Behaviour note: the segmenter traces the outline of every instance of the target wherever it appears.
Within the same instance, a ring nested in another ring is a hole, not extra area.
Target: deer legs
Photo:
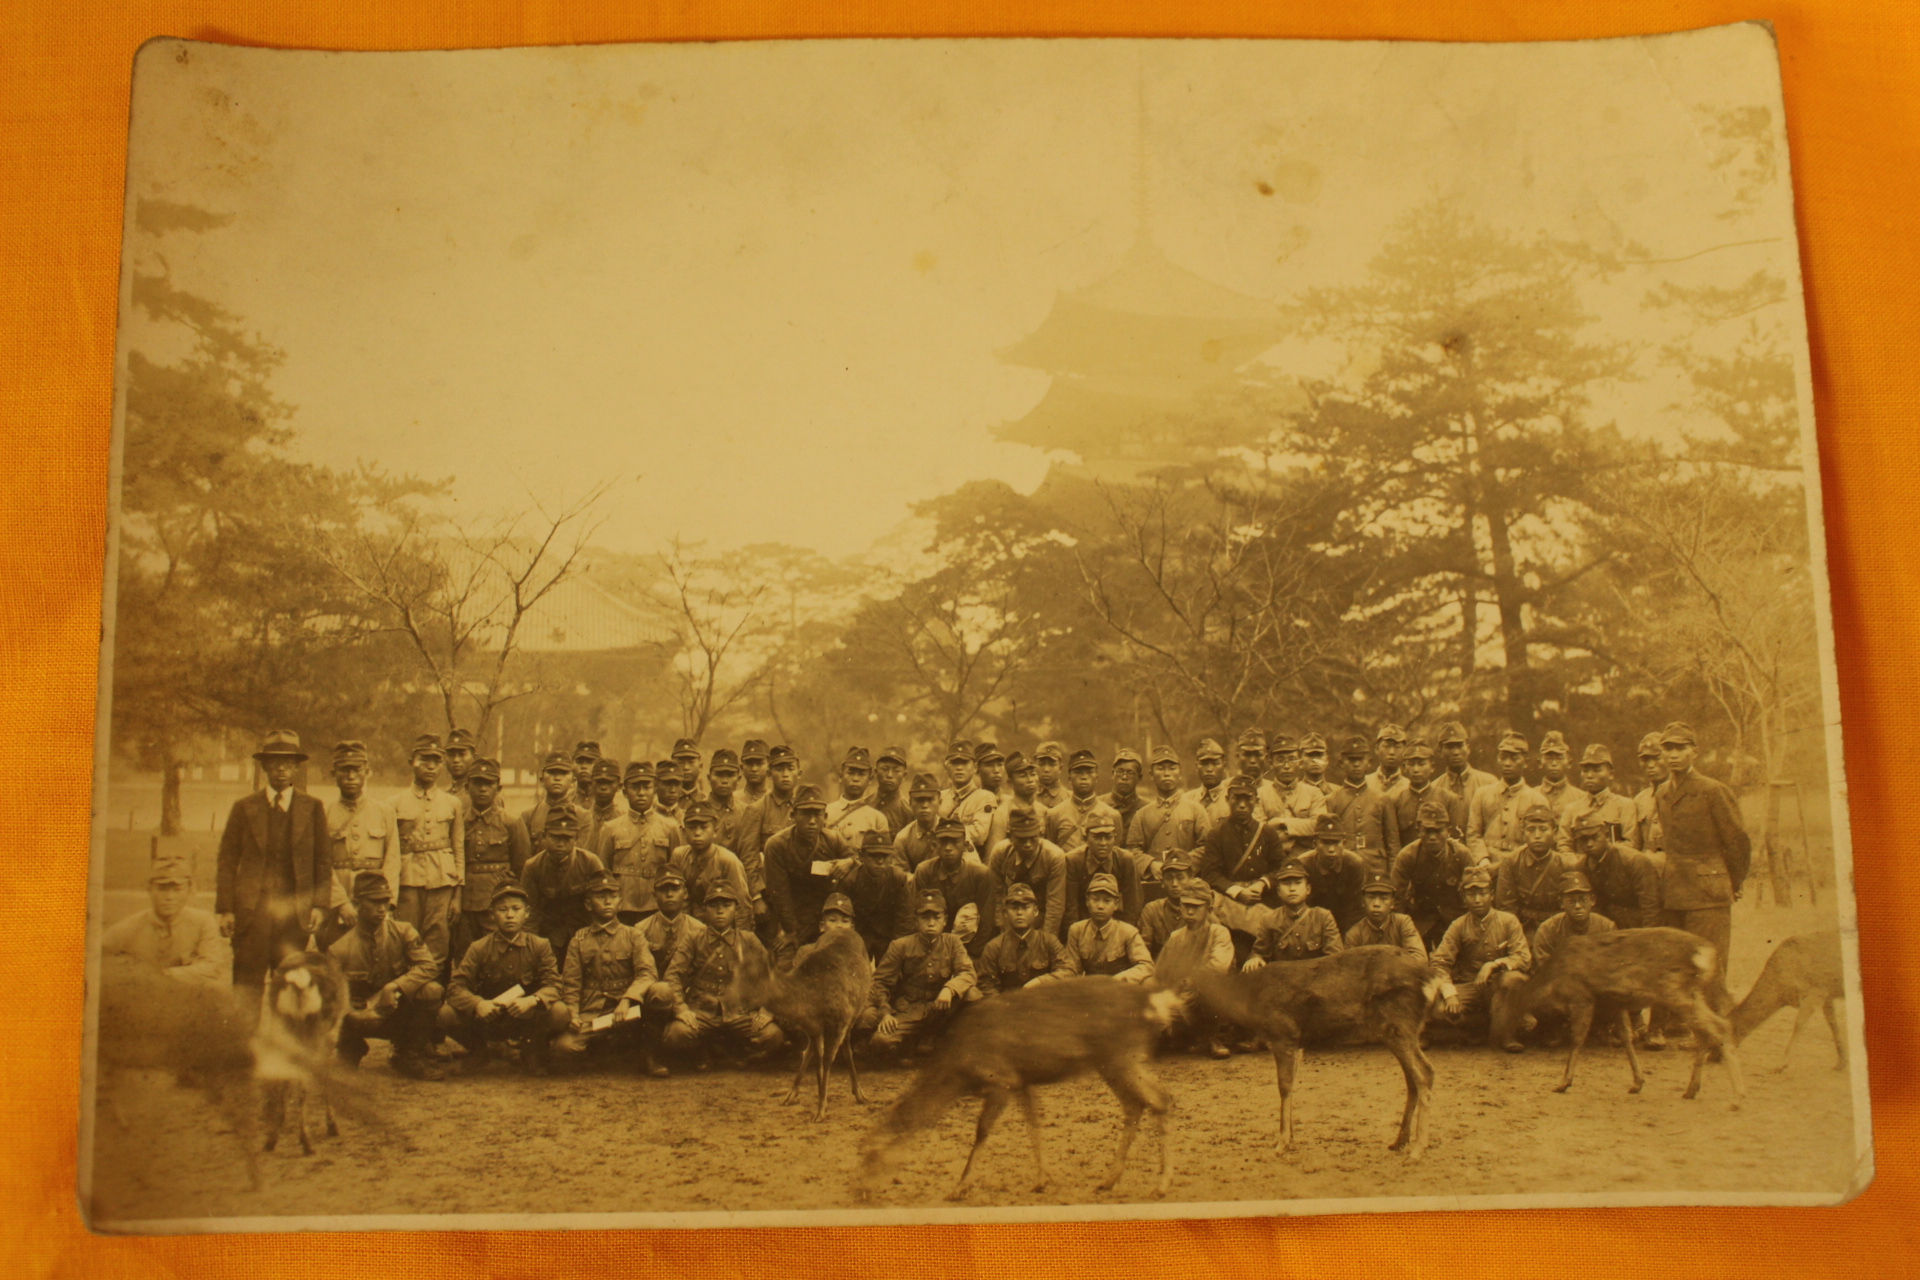
[[[1833,1038],[1837,1054],[1837,1061],[1834,1069],[1844,1071],[1848,1065],[1848,1046],[1837,1015],[1833,998],[1829,997],[1822,1000],[1823,1010]]]
[[[983,1095],[982,1107],[976,1126],[975,1139],[957,1182],[947,1197],[950,1201],[963,1199],[971,1182],[977,1158],[992,1130],[1012,1098],[1012,1091],[1002,1086],[989,1086]]]
[[[865,1105],[869,1100],[861,1090],[852,1042],[851,1025],[842,1029],[839,1039],[839,1050],[844,1053],[850,1082],[852,1097],[856,1103]]]
[[[1136,1135],[1141,1115],[1149,1110],[1154,1115],[1161,1156],[1158,1180],[1154,1195],[1163,1197],[1169,1189],[1171,1176],[1169,1096],[1142,1064],[1135,1062],[1123,1070],[1102,1074],[1123,1107],[1123,1125],[1120,1140],[1108,1176],[1097,1186],[1099,1191],[1110,1191],[1117,1185],[1123,1173],[1130,1148]]]
[[[802,1056],[788,1091],[781,1101],[781,1105],[790,1105],[797,1101],[801,1084],[816,1053],[816,1038],[809,1033],[804,1044]],[[824,1085],[821,1086],[822,1097],[824,1100]]]
[[[1592,1003],[1588,1001],[1569,1006],[1568,1014],[1570,1026],[1569,1037],[1569,1051],[1561,1082],[1553,1088],[1553,1092],[1565,1092],[1572,1084],[1575,1064],[1590,1032],[1594,1011]]]
[[[1270,1036],[1270,1046],[1276,1067],[1277,1084],[1280,1100],[1280,1125],[1276,1153],[1284,1155],[1292,1149],[1294,1136],[1292,1094],[1301,1051],[1296,1044]]]
[[[1432,1066],[1419,1045],[1417,1032],[1393,1030],[1383,1036],[1383,1041],[1399,1062],[1405,1078],[1407,1093],[1403,1116],[1397,1138],[1389,1146],[1389,1150],[1404,1151],[1408,1162],[1417,1160],[1423,1155],[1427,1142],[1427,1114],[1434,1075]]]
[[[1640,1065],[1634,1043],[1633,1011],[1623,1008],[1619,1013],[1619,1030],[1634,1083],[1628,1092],[1635,1094],[1641,1092],[1645,1082],[1645,1076]]]
[[[1731,1108],[1738,1109],[1744,1097],[1744,1083],[1729,1021],[1714,1009],[1705,998],[1697,996],[1691,1008],[1682,1010],[1692,1032],[1694,1045],[1692,1070],[1689,1082],[1682,1096],[1689,1100],[1697,1096],[1707,1057],[1712,1050],[1719,1049],[1726,1067],[1735,1098]]]

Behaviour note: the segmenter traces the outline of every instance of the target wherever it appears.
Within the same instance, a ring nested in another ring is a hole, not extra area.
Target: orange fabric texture
[[[1036,1273],[1057,1276],[1155,1269],[1191,1276],[1333,1274],[1362,1265],[1373,1275],[1908,1275],[1916,1255],[1920,1096],[1914,1069],[1920,1014],[1920,941],[1909,927],[1920,884],[1887,744],[1920,711],[1920,570],[1905,522],[1920,496],[1920,361],[1912,357],[1920,245],[1910,226],[1920,195],[1920,14],[1909,0],[1575,0],[1321,0],[1036,0],[1026,3],[747,0],[726,4],[475,0],[462,4],[218,0],[90,5],[11,0],[0,11],[0,406],[10,458],[0,475],[0,556],[9,601],[0,692],[0,829],[10,833],[8,922],[18,941],[8,1044],[0,1059],[0,1112],[8,1139],[0,1170],[0,1272],[10,1276],[553,1276],[643,1268],[696,1276]],[[1879,1179],[1845,1208],[1527,1211],[1112,1225],[924,1227],[703,1232],[481,1233],[115,1239],[89,1236],[77,1213],[74,1188],[90,784],[126,115],[132,55],[152,35],[319,48],[428,48],[641,40],[856,35],[1176,35],[1521,40],[1669,31],[1755,18],[1772,20],[1781,46],[1811,333],[1855,844]]]

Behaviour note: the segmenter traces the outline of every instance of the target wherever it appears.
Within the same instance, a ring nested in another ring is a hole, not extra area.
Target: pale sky
[[[604,475],[628,478],[600,542],[636,552],[675,534],[721,546],[780,540],[847,555],[897,527],[911,503],[988,476],[1031,489],[1048,466],[1039,450],[994,442],[989,430],[1037,403],[1048,379],[994,357],[1040,324],[1057,294],[1111,273],[1135,236],[1141,84],[1145,87],[1151,233],[1172,262],[1235,290],[1281,303],[1303,288],[1356,281],[1392,219],[1433,195],[1454,195],[1498,225],[1607,243],[1630,239],[1683,264],[1646,270],[1593,300],[1608,335],[1659,338],[1636,303],[1656,280],[1737,282],[1766,266],[1798,282],[1785,173],[1762,213],[1733,223],[1715,216],[1731,202],[1700,133],[1701,109],[1759,103],[1780,116],[1773,48],[1763,29],[1746,25],[1687,36],[1540,45],[1222,41],[825,41],[341,55],[157,42],[143,53],[136,79],[130,194],[201,206],[233,219],[217,231],[131,237],[130,259],[149,268],[162,257],[178,286],[222,302],[288,353],[276,380],[308,457],[454,479],[460,504],[482,511],[579,492]],[[1605,406],[1634,431],[1670,430],[1676,386],[1657,380],[1623,388]],[[164,359],[168,338],[133,316],[127,341]]]

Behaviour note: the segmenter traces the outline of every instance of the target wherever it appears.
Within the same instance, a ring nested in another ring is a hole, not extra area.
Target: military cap
[[[1031,771],[1037,770],[1037,762],[1028,759],[1021,751],[1016,750],[1006,757],[1006,772],[1011,776]]]
[[[1036,763],[1045,760],[1052,760],[1057,763],[1063,761],[1067,755],[1067,749],[1063,743],[1052,740],[1040,744],[1035,750],[1034,757]]]
[[[1593,887],[1587,876],[1579,871],[1570,871],[1563,874],[1560,881],[1560,891],[1563,895],[1575,892],[1593,893]]]
[[[1190,884],[1183,888],[1178,896],[1178,901],[1183,904],[1191,904],[1211,907],[1213,902],[1213,895],[1211,890],[1203,885],[1196,885]]]
[[[346,740],[336,744],[332,750],[332,765],[337,768],[344,765],[356,765],[364,767],[370,763],[370,754],[365,742],[358,740]]]
[[[1497,751],[1517,751],[1524,754],[1530,750],[1528,740],[1522,735],[1510,729],[1502,736],[1497,745]]]
[[[364,898],[379,900],[392,900],[396,895],[386,876],[378,871],[367,870],[355,873],[352,884],[351,897],[356,900]]]
[[[687,808],[681,817],[682,824],[700,821],[718,823],[718,812],[714,805],[707,800],[695,799]]]
[[[711,905],[720,901],[739,903],[740,899],[724,877],[720,877],[707,885],[701,905]]]
[[[805,783],[796,788],[792,805],[792,810],[815,809],[824,810],[828,805],[820,787]]]
[[[601,757],[595,761],[590,771],[590,780],[598,780],[604,778],[616,781],[620,781],[622,777],[621,767],[617,761],[607,757]]]
[[[1230,797],[1236,795],[1258,795],[1258,785],[1254,779],[1243,774],[1236,776],[1227,782],[1225,789],[1225,794]]]
[[[1163,876],[1169,870],[1188,872],[1192,870],[1192,862],[1184,853],[1177,851],[1168,853],[1161,863],[1161,872]]]
[[[764,740],[756,739],[748,739],[744,743],[739,755],[741,762],[756,760],[768,760],[770,756],[768,744]]]
[[[1417,812],[1417,819],[1422,825],[1430,822],[1444,826],[1450,821],[1450,814],[1443,804],[1434,800],[1427,800],[1420,803]]]
[[[456,728],[449,733],[445,742],[445,747],[449,750],[456,748],[477,749],[477,741],[471,732],[462,728]]]
[[[893,762],[905,767],[910,763],[903,748],[896,746],[885,746],[875,758],[875,763]]]
[[[1085,748],[1073,751],[1068,763],[1069,771],[1083,767],[1098,768],[1098,758],[1095,752]]]
[[[1371,754],[1371,746],[1364,737],[1354,735],[1347,738],[1343,744],[1342,751],[1343,758],[1365,757]]]
[[[974,756],[976,763],[983,764],[995,761],[1004,761],[1005,757],[998,747],[996,743],[983,741],[977,745]]]
[[[926,773],[919,773],[914,775],[908,791],[910,797],[929,795],[937,796],[941,789],[933,775]]]
[[[1242,748],[1266,749],[1268,743],[1267,736],[1262,730],[1255,728],[1247,728],[1240,733],[1237,739],[1236,746]]]
[[[1300,749],[1300,743],[1291,735],[1281,732],[1276,732],[1267,737],[1266,741],[1270,751],[1276,755],[1293,752]],[[1320,747],[1324,748],[1325,744],[1323,739],[1319,739],[1317,735],[1310,735],[1318,741]]]
[[[542,831],[550,833],[561,831],[576,833],[580,825],[578,819],[569,806],[563,805],[556,805],[549,808]]]
[[[722,747],[715,750],[709,762],[709,773],[723,768],[738,771],[741,761],[739,753],[728,747]]]
[[[637,780],[654,781],[655,777],[655,769],[653,763],[645,760],[636,760],[629,763],[625,771],[625,782],[632,782]]]
[[[949,816],[938,821],[933,834],[936,839],[953,838],[965,841],[967,837],[964,823],[957,818]]]
[[[1316,839],[1343,838],[1344,834],[1341,829],[1341,822],[1339,817],[1331,813],[1320,813],[1315,820],[1314,835]]]
[[[1362,888],[1362,895],[1381,892],[1392,894],[1394,889],[1390,878],[1375,871],[1367,876]]]
[[[967,740],[954,740],[950,744],[944,757],[945,761],[949,762],[962,759],[970,761],[974,760],[974,744]]]
[[[771,765],[786,762],[797,763],[797,753],[788,745],[777,745],[768,750],[765,757]],[[755,757],[742,757],[748,759]]]
[[[837,912],[843,915],[850,921],[854,919],[855,915],[853,904],[850,898],[843,893],[836,893],[829,894],[823,905],[822,912],[823,917],[827,912]]]
[[[1551,806],[1543,801],[1536,801],[1525,808],[1520,815],[1522,823],[1538,820],[1543,820],[1558,825],[1558,818],[1556,812]]]
[[[1095,831],[1117,831],[1119,825],[1118,816],[1111,810],[1102,809],[1095,811],[1088,816],[1082,826],[1082,831],[1089,833]]]
[[[410,750],[409,758],[422,757],[444,759],[444,751],[439,736],[432,734],[422,734],[416,738]]]
[[[701,754],[694,740],[684,737],[675,740],[670,755],[677,760],[683,758],[698,758]]]
[[[1013,808],[1009,816],[1007,831],[1010,837],[1021,838],[1040,835],[1043,828],[1039,818],[1029,807],[1022,806]],[[1091,826],[1091,818],[1088,825]]]
[[[490,780],[498,783],[501,777],[501,768],[498,761],[488,757],[478,757],[471,765],[467,775],[469,780]]]
[[[572,756],[573,760],[577,762],[582,759],[598,759],[602,754],[600,744],[596,741],[584,740],[576,743]]]
[[[1181,760],[1179,754],[1172,746],[1163,744],[1153,749],[1151,753],[1150,763],[1156,766],[1163,763],[1181,764]]]
[[[1119,747],[1115,752],[1112,767],[1117,768],[1122,764],[1130,763],[1143,770],[1145,761],[1138,751],[1130,747]]]
[[[946,901],[943,894],[937,890],[926,890],[917,895],[914,910],[916,915],[936,911],[944,915],[946,911]]]
[[[564,752],[555,751],[545,754],[541,768],[542,773],[558,771],[569,774],[573,773],[572,759]]]
[[[1435,755],[1433,745],[1425,738],[1417,738],[1410,741],[1403,752],[1402,760],[1409,760],[1419,758],[1431,759]]]
[[[1325,753],[1328,748],[1328,742],[1322,735],[1316,732],[1309,732],[1299,740],[1299,748],[1303,753]],[[1291,749],[1293,744],[1291,739],[1282,734],[1279,741],[1285,743],[1285,749]],[[1277,744],[1275,749],[1280,749]]]
[[[602,891],[622,892],[622,884],[618,878],[604,870],[591,876],[584,884],[581,891],[583,897]]]
[[[685,886],[687,882],[682,872],[669,864],[663,868],[654,876],[653,885],[656,890],[675,886]]]
[[[1214,738],[1202,738],[1195,749],[1196,760],[1213,759],[1217,758],[1224,759],[1226,752],[1220,743]]]
[[[277,729],[266,732],[259,748],[252,756],[258,762],[270,757],[292,757],[302,762],[310,758],[301,748],[298,734],[291,730]]]
[[[1297,859],[1289,859],[1281,867],[1275,878],[1277,882],[1292,879],[1309,879],[1308,873],[1304,864]]]
[[[665,759],[657,762],[655,766],[656,782],[675,781],[683,781],[678,763],[671,759]]]
[[[1689,724],[1676,720],[1664,727],[1660,734],[1660,745],[1695,745],[1696,741],[1695,731]]]
[[[1376,741],[1403,742],[1407,740],[1407,732],[1401,725],[1390,722],[1379,728],[1375,735]]]
[[[503,878],[495,886],[489,900],[489,906],[497,905],[504,897],[517,897],[524,903],[530,900],[524,888],[516,881],[511,878]]]
[[[1551,730],[1543,736],[1540,747],[1541,755],[1557,752],[1561,754],[1570,754],[1570,747],[1563,733],[1558,730]]]
[[[1657,732],[1649,732],[1640,740],[1637,750],[1637,754],[1640,759],[1655,758],[1659,757],[1661,753],[1661,734]]]
[[[1607,824],[1603,822],[1597,813],[1589,810],[1576,818],[1571,825],[1571,834],[1576,837],[1589,832],[1604,832],[1607,828]]]
[[[1033,904],[1038,900],[1031,886],[1024,882],[1017,881],[1009,884],[1004,893],[1004,902],[1008,905],[1023,903]]]
[[[169,883],[186,883],[192,879],[191,856],[183,852],[170,850],[156,855],[151,859],[148,881],[150,885]]]
[[[1470,888],[1492,888],[1492,872],[1484,867],[1476,867],[1468,870],[1462,874],[1459,887],[1463,890]]]
[[[873,764],[868,748],[858,746],[849,747],[843,759],[842,767],[851,766],[869,770]]]
[[[1592,764],[1606,764],[1611,766],[1614,762],[1610,750],[1604,743],[1589,743],[1583,750],[1580,761],[1581,765]]]
[[[1460,742],[1464,743],[1470,741],[1470,736],[1464,723],[1458,720],[1451,720],[1443,724],[1437,732],[1438,743],[1443,746],[1452,742]]]
[[[1089,880],[1086,892],[1090,895],[1097,893],[1105,893],[1117,898],[1120,896],[1117,878],[1110,873],[1096,873]]]
[[[864,832],[860,849],[862,855],[882,854],[889,855],[893,852],[893,839],[884,831],[870,829]]]

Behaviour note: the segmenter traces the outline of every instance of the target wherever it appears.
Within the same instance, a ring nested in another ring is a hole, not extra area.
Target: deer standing
[[[1844,976],[1838,931],[1832,930],[1786,938],[1771,954],[1751,990],[1731,1014],[1733,1042],[1739,1044],[1780,1009],[1791,1004],[1796,1010],[1796,1018],[1782,1061],[1775,1072],[1785,1072],[1795,1044],[1812,1019],[1816,1004],[1824,1013],[1838,1054],[1834,1070],[1845,1070],[1848,1065],[1848,1046],[1833,1002],[1844,996]]]
[[[865,942],[855,930],[828,929],[817,943],[805,950],[787,975],[769,970],[763,952],[752,948],[735,976],[736,996],[744,1007],[766,1007],[780,1026],[801,1032],[807,1042],[783,1106],[795,1103],[810,1063],[816,1068],[817,1100],[814,1119],[824,1120],[831,1063],[844,1053],[853,1099],[859,1104],[868,1101],[861,1090],[851,1042],[851,1030],[871,999],[873,967]]]
[[[348,987],[338,964],[323,953],[308,951],[290,954],[269,974],[264,1012],[254,1039],[255,1071],[266,1084],[266,1151],[275,1150],[291,1101],[303,1154],[312,1155],[314,1148],[306,1114],[309,1089],[319,1092],[327,1136],[338,1136],[326,1066],[348,1006]]]
[[[1692,1031],[1694,1065],[1683,1098],[1696,1098],[1709,1052],[1719,1048],[1731,1081],[1737,1109],[1744,1090],[1731,1023],[1714,1009],[1711,994],[1716,988],[1717,949],[1697,935],[1674,928],[1657,927],[1619,930],[1568,938],[1556,949],[1545,968],[1514,988],[1496,1017],[1502,1024],[1495,1035],[1510,1037],[1522,1018],[1534,1007],[1555,1002],[1567,1009],[1571,1031],[1569,1052],[1562,1079],[1553,1091],[1564,1092],[1572,1085],[1574,1066],[1589,1034],[1597,1001],[1605,999],[1615,1006],[1633,1080],[1629,1093],[1640,1093],[1645,1081],[1632,1041],[1631,1010],[1651,1004],[1665,1010]]]
[[[1181,1003],[1173,993],[1103,977],[1081,977],[1028,985],[969,1006],[953,1025],[933,1058],[867,1137],[854,1194],[867,1201],[889,1166],[916,1134],[936,1124],[959,1098],[976,1094],[983,1099],[972,1148],[948,1199],[961,1200],[970,1186],[979,1153],[1010,1101],[1019,1100],[1029,1130],[1036,1169],[1035,1191],[1043,1191],[1049,1182],[1040,1133],[1040,1115],[1032,1087],[1065,1080],[1089,1071],[1097,1073],[1120,1100],[1123,1111],[1122,1131],[1112,1167],[1098,1189],[1109,1191],[1119,1182],[1143,1112],[1155,1115],[1162,1149],[1155,1196],[1167,1193],[1171,1176],[1169,1096],[1147,1065],[1155,1040]]]

